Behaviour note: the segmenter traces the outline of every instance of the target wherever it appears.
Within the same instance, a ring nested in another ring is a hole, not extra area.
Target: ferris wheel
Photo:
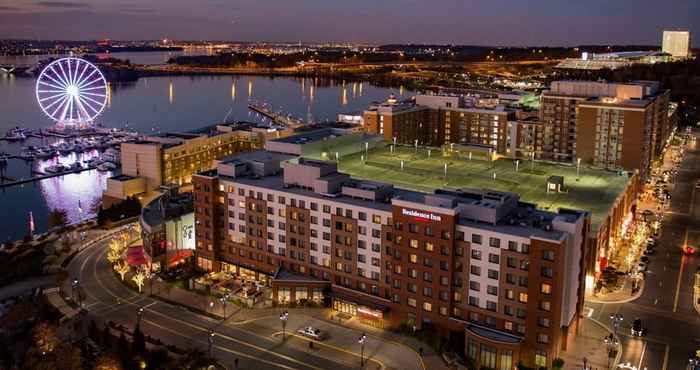
[[[36,88],[36,97],[39,105],[44,113],[59,124],[68,125],[83,125],[92,123],[99,114],[104,110],[107,99],[107,83],[103,75],[97,67],[83,59],[72,57],[66,57],[52,62],[44,68],[37,79]]]

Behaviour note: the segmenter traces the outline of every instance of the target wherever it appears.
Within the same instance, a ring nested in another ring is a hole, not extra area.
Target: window
[[[481,260],[482,256],[482,255],[481,251],[473,249],[471,251],[471,258],[477,260]]]
[[[470,268],[470,273],[473,275],[480,276],[481,274],[481,269],[479,266],[471,265]]]
[[[554,251],[548,250],[543,250],[542,253],[542,259],[548,261],[553,261],[554,259]]]
[[[515,298],[515,293],[514,291],[510,289],[506,289],[505,297],[510,300],[514,300]]]
[[[550,295],[551,293],[551,285],[549,284],[544,283],[542,284],[541,285],[541,293],[546,295]]]
[[[514,315],[514,311],[512,306],[506,305],[504,307],[504,314],[509,316],[513,316]]]
[[[372,218],[372,222],[376,224],[381,224],[381,216],[379,215],[373,215]]]
[[[522,293],[519,293],[518,301],[521,303],[527,303],[528,299],[528,294],[526,293],[520,292]]]
[[[476,291],[480,291],[480,286],[479,282],[475,281],[470,281],[469,284],[470,290]]]
[[[548,335],[543,333],[538,333],[537,341],[540,343],[547,344],[549,341]]]
[[[490,253],[489,256],[489,262],[492,263],[498,264],[499,262],[499,255]]]
[[[428,302],[424,302],[423,305],[423,310],[427,312],[432,312],[432,304]]]
[[[423,273],[423,280],[427,282],[432,282],[432,273],[426,271],[426,272]]]
[[[541,317],[539,317],[538,320],[538,325],[542,327],[549,328],[551,323],[549,318]]]
[[[411,248],[415,248],[417,249],[419,245],[419,241],[415,239],[410,239],[409,245]]]
[[[417,285],[414,283],[407,283],[407,291],[411,292],[412,293],[416,293],[417,291]]]
[[[550,267],[542,267],[541,270],[541,274],[543,277],[552,278],[553,276],[553,269]]]
[[[409,257],[409,261],[412,263],[417,263],[417,260],[418,258],[416,254],[410,254]]]
[[[440,315],[445,316],[447,316],[448,312],[448,311],[447,307],[441,306],[440,305],[439,311]]]
[[[488,272],[488,277],[491,279],[498,280],[499,274],[500,273],[496,270],[493,270],[489,269]]]
[[[512,257],[507,257],[506,262],[507,267],[512,268],[517,268],[518,263],[516,258]]]
[[[474,306],[479,306],[479,299],[477,297],[469,296],[468,303],[469,305]]]
[[[407,301],[407,305],[411,307],[416,307],[416,300],[413,298],[408,298]]]
[[[367,214],[364,212],[359,212],[358,215],[358,219],[364,221],[367,219]]]
[[[501,351],[500,360],[500,365],[499,370],[509,370],[513,369],[513,351],[511,350],[503,350]],[[508,330],[512,330],[512,327],[511,329]]]
[[[520,252],[524,254],[528,254],[529,252],[530,245],[528,244],[523,243],[522,245],[521,243],[521,250]]]
[[[491,311],[497,311],[497,306],[496,302],[491,301],[487,301],[486,308]]]
[[[427,297],[432,297],[432,288],[428,287],[424,287],[423,290],[423,295]]]
[[[425,250],[429,252],[432,252],[434,249],[434,245],[432,243],[428,242],[426,242],[425,245]]]
[[[487,292],[490,296],[491,295],[497,296],[498,294],[498,288],[495,286],[488,285],[487,288]]]
[[[481,344],[480,349],[481,349],[480,354],[480,364],[482,368],[491,369],[496,369],[496,353],[497,353],[496,349],[488,346],[484,344]]]
[[[551,302],[547,301],[541,301],[540,304],[540,308],[541,310],[549,312],[551,309]]]
[[[482,236],[478,234],[472,234],[471,242],[475,244],[481,244],[482,242]]]
[[[517,308],[516,311],[516,315],[518,318],[525,319],[527,314],[527,313],[526,309],[521,308]]]
[[[497,238],[490,237],[489,240],[489,245],[492,247],[496,248],[500,248],[500,240],[501,239]]]
[[[510,331],[514,330],[513,329],[513,322],[509,321],[504,321],[504,329]],[[507,370],[512,370],[509,368],[507,368]]]
[[[514,241],[508,241],[508,250],[512,251],[517,252],[518,248],[517,247],[518,243]]]

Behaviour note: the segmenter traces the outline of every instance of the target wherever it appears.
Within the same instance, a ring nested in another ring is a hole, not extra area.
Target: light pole
[[[137,321],[136,326],[138,327],[140,326],[140,322],[142,318],[144,312],[144,308],[142,307],[140,307],[137,311]]]
[[[230,296],[229,293],[227,293],[219,299],[223,306],[223,315],[224,321],[226,318],[226,308],[227,302]]]
[[[367,337],[365,333],[362,333],[362,334],[358,340],[358,342],[361,346],[361,366],[364,366],[364,350],[365,344]]]
[[[286,330],[286,325],[289,315],[288,311],[285,310],[285,311],[280,314],[279,318],[281,322],[282,326],[282,339],[284,342]]]
[[[576,167],[577,175],[577,179],[579,176],[580,170],[581,158],[577,158],[577,169]]]
[[[210,330],[208,336],[208,346],[209,358],[211,359],[213,358],[212,353],[212,349],[214,340],[215,332],[212,330]]]
[[[607,368],[610,368],[610,364],[611,358],[615,357],[614,356],[614,351],[615,351],[618,344],[617,338],[614,337],[613,334],[611,334],[603,338],[603,342],[605,345],[607,349]]]
[[[79,308],[82,308],[82,300],[80,294],[79,287],[79,283],[78,279],[74,279],[71,284],[72,288],[72,293],[74,302],[78,302]],[[76,298],[77,295],[77,300]]]
[[[614,337],[617,338],[617,331],[621,324],[621,323],[624,319],[623,315],[619,314],[611,314],[610,317],[611,322],[613,327]]]

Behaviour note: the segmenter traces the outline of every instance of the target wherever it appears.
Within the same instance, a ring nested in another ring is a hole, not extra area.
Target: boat
[[[106,161],[118,164],[121,162],[121,158],[120,151],[116,149],[112,148],[109,148],[103,153],[102,158]]]
[[[46,167],[44,170],[45,172],[52,173],[61,173],[66,171],[67,170],[66,166],[63,165],[59,163],[59,164],[54,165]]]
[[[74,145],[66,142],[64,142],[60,144],[59,143],[58,148],[59,152],[63,155],[67,155],[73,152],[75,148]]]
[[[117,168],[118,167],[114,164],[110,162],[105,162],[97,166],[98,171],[105,172],[113,170]]]
[[[80,162],[76,161],[69,166],[69,170],[73,171],[77,171],[83,169],[83,167]]]

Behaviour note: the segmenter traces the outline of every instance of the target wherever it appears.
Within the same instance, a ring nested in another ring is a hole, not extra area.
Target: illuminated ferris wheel
[[[52,62],[43,69],[37,80],[36,87],[36,97],[39,105],[44,113],[58,124],[83,126],[92,123],[99,114],[104,110],[107,99],[107,83],[103,75],[96,66],[82,59],[73,57],[67,57]]]

